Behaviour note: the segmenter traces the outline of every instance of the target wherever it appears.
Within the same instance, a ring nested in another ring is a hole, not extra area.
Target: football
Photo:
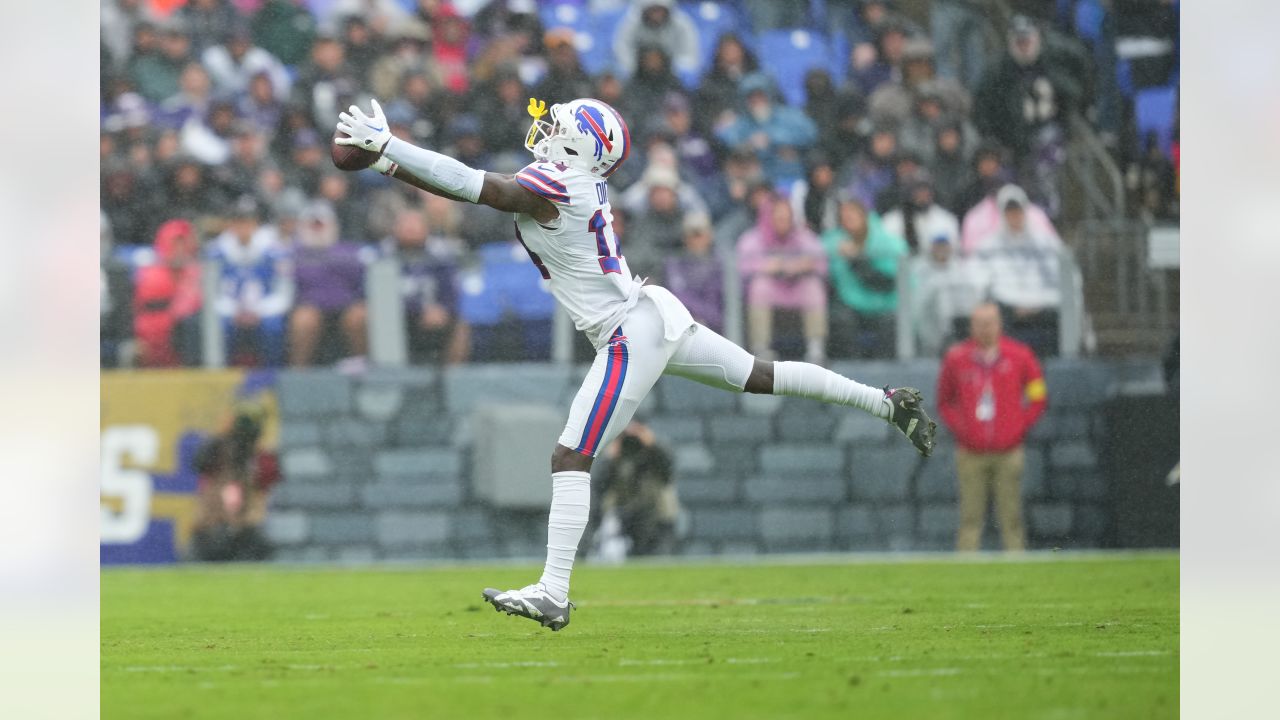
[[[379,154],[358,147],[338,144],[335,140],[346,135],[340,131],[335,131],[334,140],[331,144],[331,160],[336,167],[345,171],[355,171],[365,169],[377,161]]]

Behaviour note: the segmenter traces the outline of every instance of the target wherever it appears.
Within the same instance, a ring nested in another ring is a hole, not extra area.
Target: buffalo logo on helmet
[[[581,105],[575,110],[574,115],[578,130],[592,136],[595,141],[595,157],[597,161],[601,160],[605,151],[613,152],[613,136],[611,130],[606,134],[604,117],[599,110],[588,105]]]

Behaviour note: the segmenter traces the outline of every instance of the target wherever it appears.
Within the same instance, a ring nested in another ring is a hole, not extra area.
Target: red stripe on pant
[[[594,455],[603,432],[611,417],[613,408],[616,404],[615,399],[625,375],[625,347],[621,342],[610,346],[610,359],[605,384],[597,398],[593,412],[594,418],[579,448],[579,452]]]

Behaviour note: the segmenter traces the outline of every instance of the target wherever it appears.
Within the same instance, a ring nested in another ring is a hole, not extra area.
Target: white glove
[[[356,106],[352,105],[348,112],[340,113],[337,129],[348,137],[339,137],[334,141],[338,144],[355,146],[370,151],[380,153],[385,149],[392,136],[385,116],[378,102],[375,98],[371,103],[373,116],[368,116]]]

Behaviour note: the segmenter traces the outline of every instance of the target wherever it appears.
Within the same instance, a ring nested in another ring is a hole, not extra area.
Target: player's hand
[[[371,103],[372,115],[366,115],[361,109],[354,105],[346,112],[340,114],[337,129],[348,137],[339,137],[334,140],[338,144],[355,146],[373,152],[382,153],[392,136],[385,116],[377,100],[373,99]]]

